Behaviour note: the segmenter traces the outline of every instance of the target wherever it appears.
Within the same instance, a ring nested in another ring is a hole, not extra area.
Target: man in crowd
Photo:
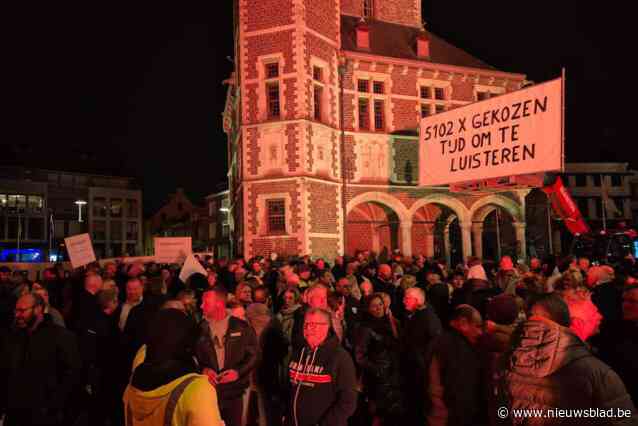
[[[44,320],[44,302],[40,296],[33,294],[26,294],[18,299],[15,306],[15,324],[7,334],[0,337],[0,412],[6,410],[5,425],[49,425],[68,424],[67,411],[72,393],[79,381],[82,362],[80,356],[75,336],[64,328]]]
[[[481,373],[481,363],[475,347],[482,332],[482,319],[480,313],[474,308],[469,305],[459,305],[450,313],[450,329],[445,331],[432,342],[426,354],[427,376],[427,425],[432,426],[484,424],[486,414],[482,398]]]
[[[412,287],[405,290],[404,303],[406,314],[402,336],[402,346],[401,350],[402,356],[402,373],[404,381],[406,414],[406,424],[424,424],[423,400],[421,391],[414,391],[425,389],[425,377],[426,367],[423,356],[429,343],[442,332],[442,325],[432,307],[427,304],[423,290],[417,287]]]
[[[587,346],[570,329],[570,316],[568,306],[559,296],[548,294],[537,299],[530,309],[531,316],[522,326],[521,334],[514,342],[514,348],[506,365],[510,366],[504,378],[512,409],[612,409],[635,410],[630,397],[622,381],[611,368],[592,355]],[[516,425],[524,422],[538,424],[561,424],[565,419],[527,418],[511,418]],[[605,418],[594,424],[613,424],[632,423],[628,418]]]
[[[118,327],[120,331],[124,331],[127,320],[130,313],[131,309],[143,302],[143,286],[139,278],[129,278],[126,284],[126,300],[121,306],[121,311],[118,316]]]
[[[13,310],[15,299],[13,294],[14,286],[10,279],[11,271],[7,266],[0,266],[0,329],[7,328],[10,326],[13,318]]]
[[[249,284],[245,282],[242,282],[237,285],[235,292],[235,300],[239,303],[245,308],[253,302],[252,297],[252,289]]]
[[[199,336],[195,350],[196,357],[203,372],[216,387],[221,415],[227,426],[242,426],[243,396],[249,384],[249,375],[256,366],[258,349],[256,336],[249,324],[237,318],[228,315],[226,308],[228,294],[226,290],[219,286],[204,293],[203,298],[202,308],[205,319],[200,323]]]
[[[347,426],[349,417],[355,412],[357,397],[355,368],[351,357],[341,346],[331,327],[331,315],[328,311],[318,308],[310,308],[304,315],[304,344],[293,353],[289,368],[289,374],[292,387],[288,413],[285,419],[285,426]]]

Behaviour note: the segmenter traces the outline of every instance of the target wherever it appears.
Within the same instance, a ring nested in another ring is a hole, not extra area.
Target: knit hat
[[[473,279],[478,279],[482,280],[487,281],[487,276],[485,271],[482,265],[478,264],[473,266],[469,268],[467,278],[468,280]]]
[[[498,324],[507,325],[513,324],[518,316],[518,308],[515,297],[513,296],[502,294],[491,299],[487,306],[486,311],[488,319]]]

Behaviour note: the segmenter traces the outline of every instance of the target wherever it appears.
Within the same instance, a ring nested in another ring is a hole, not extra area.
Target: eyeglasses
[[[31,306],[26,308],[15,308],[15,312],[18,313],[25,313],[30,310],[31,310],[36,306],[34,305]]]
[[[305,322],[304,324],[304,328],[315,329],[320,327],[321,326],[329,326],[329,323],[317,322]]]

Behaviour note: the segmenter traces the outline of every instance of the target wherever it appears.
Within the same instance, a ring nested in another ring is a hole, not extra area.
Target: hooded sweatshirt
[[[622,381],[612,369],[591,354],[585,343],[569,329],[543,317],[531,317],[513,336],[513,351],[509,356],[509,370],[506,374],[505,385],[510,396],[511,409],[533,409],[546,410],[554,408],[567,409],[587,409],[591,408],[632,410],[635,417],[635,409]],[[528,425],[543,425],[564,424],[566,419],[557,417],[553,418],[539,417],[513,418],[515,425],[524,422]],[[587,418],[587,424],[631,424],[632,420],[625,418]],[[582,419],[573,418],[574,424],[583,424]]]
[[[193,373],[178,377],[166,384],[147,391],[141,390],[131,385],[127,387],[123,399],[125,409],[126,425],[137,426],[169,425],[174,426],[221,426],[221,420],[218,408],[215,389],[210,385],[206,376]]]
[[[330,332],[326,340],[314,350],[305,345],[294,353],[289,364],[289,373],[291,384],[291,399],[290,408],[285,421],[285,426],[345,426],[349,417],[355,412],[357,399],[355,367],[349,354],[341,347],[338,339],[334,333]]]

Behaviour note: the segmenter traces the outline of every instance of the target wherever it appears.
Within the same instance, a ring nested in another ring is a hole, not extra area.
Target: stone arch
[[[473,222],[483,222],[488,215],[498,206],[507,211],[515,222],[524,222],[524,212],[521,205],[516,201],[510,198],[495,194],[495,195],[486,196],[482,197],[474,203],[470,209],[470,217]]]
[[[468,222],[470,217],[470,213],[466,206],[457,198],[444,194],[431,194],[417,200],[410,208],[409,213],[410,220],[412,220],[415,214],[420,208],[429,204],[439,204],[450,208],[458,218],[461,223]]]
[[[404,236],[401,232],[403,223],[407,215],[407,208],[397,199],[387,194],[376,192],[366,192],[352,199],[347,205],[346,212],[347,239],[345,243],[347,252],[351,254],[357,249],[371,249],[378,252],[385,246],[389,249],[404,248]]]
[[[361,194],[360,194],[353,198],[347,203],[346,210],[346,214],[350,213],[357,205],[368,202],[371,202],[383,204],[392,209],[397,215],[401,223],[412,218],[408,210],[401,201],[389,194],[381,192],[366,192]]]

